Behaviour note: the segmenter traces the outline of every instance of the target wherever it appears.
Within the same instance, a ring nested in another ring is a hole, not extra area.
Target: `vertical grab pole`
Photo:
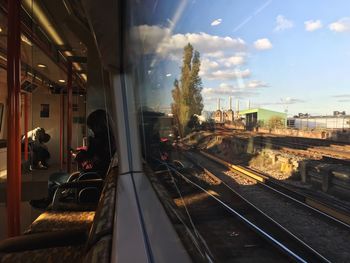
[[[68,61],[68,65],[67,74],[68,74],[67,79],[67,103],[68,107],[67,112],[67,173],[71,173],[71,155],[70,151],[72,143],[72,63],[69,59]]]
[[[7,56],[7,75],[8,101],[7,122],[8,126],[7,135],[8,144],[7,149],[7,210],[8,237],[16,236],[20,234],[20,212],[21,190],[21,153],[20,130],[20,73],[21,75],[20,66],[20,11],[21,5],[20,0],[12,0],[8,2],[8,11]]]
[[[60,98],[60,126],[59,143],[59,151],[60,167],[61,172],[63,169],[63,147],[64,149],[63,143],[64,125],[64,95],[61,91]]]
[[[22,94],[24,95],[24,134],[25,138],[24,143],[24,157],[25,161],[28,161],[28,127],[28,94],[26,93]]]

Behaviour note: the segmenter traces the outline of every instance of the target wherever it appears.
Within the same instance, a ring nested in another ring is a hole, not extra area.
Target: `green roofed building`
[[[239,112],[240,117],[244,118],[245,120],[247,130],[248,129],[252,129],[257,126],[261,127],[272,128],[277,128],[286,127],[287,114],[285,113],[259,108],[254,108],[256,109],[250,109],[244,110]]]

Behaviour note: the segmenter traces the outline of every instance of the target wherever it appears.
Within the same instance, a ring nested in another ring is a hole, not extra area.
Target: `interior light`
[[[63,53],[67,56],[73,56],[73,53],[70,51],[64,51]]]
[[[81,76],[84,80],[86,83],[87,79],[87,75],[84,73],[82,73]]]
[[[28,39],[25,35],[21,34],[21,39],[22,41],[30,46],[33,46],[32,42]]]
[[[44,68],[48,67],[44,64],[40,63],[36,65],[40,68]]]
[[[49,36],[50,36],[57,45],[62,45],[64,44],[63,40],[58,33],[46,14],[36,1],[26,0],[24,2],[24,3],[28,10],[33,12],[41,25]]]
[[[46,32],[55,43],[55,44],[60,46],[64,45],[64,42],[62,38],[59,34],[54,25],[50,20],[49,18],[39,4],[34,1],[30,0],[24,0],[24,4],[29,12],[31,10],[39,22],[39,24],[43,27]],[[73,63],[73,67],[78,71],[82,69],[80,65],[77,63]],[[64,54],[67,56],[73,56],[73,53],[69,51],[65,51]],[[25,42],[28,44],[30,43]]]
[[[61,83],[65,83],[65,80],[61,79],[57,80]]]

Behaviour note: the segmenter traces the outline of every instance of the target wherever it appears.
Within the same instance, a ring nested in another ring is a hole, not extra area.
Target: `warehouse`
[[[244,110],[239,112],[240,117],[245,119],[246,129],[250,130],[258,126],[265,126],[269,124],[270,120],[274,119],[280,119],[281,121],[281,125],[284,126],[286,125],[287,115],[286,113],[278,112],[260,108],[256,108],[254,109],[250,109]]]
[[[303,129],[350,129],[350,115],[346,115],[344,112],[339,113],[335,111],[333,115],[311,116],[307,114],[295,116],[292,118],[288,118],[288,128]]]

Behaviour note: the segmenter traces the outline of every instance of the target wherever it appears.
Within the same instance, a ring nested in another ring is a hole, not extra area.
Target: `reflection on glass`
[[[269,129],[286,127],[288,123],[298,129],[350,128],[347,114],[349,97],[347,85],[350,79],[348,74],[349,18],[344,16],[342,10],[349,4],[345,1],[332,2],[333,9],[327,8],[330,2],[311,1],[299,5],[291,1],[283,2],[257,0],[247,3],[243,1],[218,1],[214,4],[209,1],[165,1],[161,3],[150,1],[150,7],[141,6],[147,10],[153,7],[149,14],[136,21],[132,31],[144,62],[139,70],[146,84],[141,104],[158,112],[172,115],[180,136],[186,135],[190,129],[187,125],[191,118],[208,120],[240,126],[242,122],[252,129],[258,127]],[[334,111],[345,112],[343,121],[334,124]],[[191,84],[198,90],[196,95],[190,89]],[[305,115],[309,115],[311,120],[306,124]],[[330,117],[326,127],[325,116]],[[221,115],[216,115],[216,111],[222,111]],[[199,75],[192,75],[191,70]]]
[[[243,195],[253,199],[258,208],[265,194],[257,191],[259,181],[267,177],[292,187],[296,185],[328,198],[336,199],[348,208],[348,198],[341,194],[345,189],[332,182],[349,185],[334,174],[350,174],[350,169],[344,167],[344,160],[350,160],[348,149],[350,138],[350,94],[349,90],[350,76],[348,70],[350,66],[350,16],[343,12],[349,8],[350,3],[344,0],[328,1],[311,0],[306,2],[262,0],[242,1],[220,0],[216,1],[202,0],[185,1],[149,1],[145,4],[135,2],[131,9],[133,19],[130,30],[135,69],[133,77],[138,81],[136,88],[140,113],[140,124],[145,158],[158,172],[165,185],[175,187],[169,190],[179,210],[186,206],[189,216],[204,207],[203,215],[210,215],[211,204],[206,201],[209,193],[191,192],[189,184],[182,181],[183,176],[212,189],[215,175],[228,184],[237,186]],[[205,241],[214,245],[215,255],[215,231],[200,231],[203,223],[191,225],[191,229],[206,235]],[[322,227],[312,228],[310,245],[317,249],[318,234],[323,235]],[[309,216],[304,215],[299,219],[286,216],[289,225],[298,225]],[[339,249],[338,255],[349,249],[344,246],[323,251],[327,256],[335,249]],[[179,172],[172,177],[165,173],[167,166]],[[223,224],[220,218],[212,224],[221,227],[229,227],[229,223]],[[332,176],[319,167],[332,167]],[[278,213],[291,213],[288,209],[280,207]],[[327,239],[343,235],[335,231]],[[276,200],[265,199],[264,203],[273,204]],[[226,240],[221,245],[230,247],[230,241]],[[229,260],[220,254],[215,259]],[[216,189],[219,197],[225,191]],[[237,176],[237,169],[246,176]],[[199,172],[198,163],[204,169]],[[249,196],[249,191],[257,194]],[[317,219],[308,218],[309,222]]]

